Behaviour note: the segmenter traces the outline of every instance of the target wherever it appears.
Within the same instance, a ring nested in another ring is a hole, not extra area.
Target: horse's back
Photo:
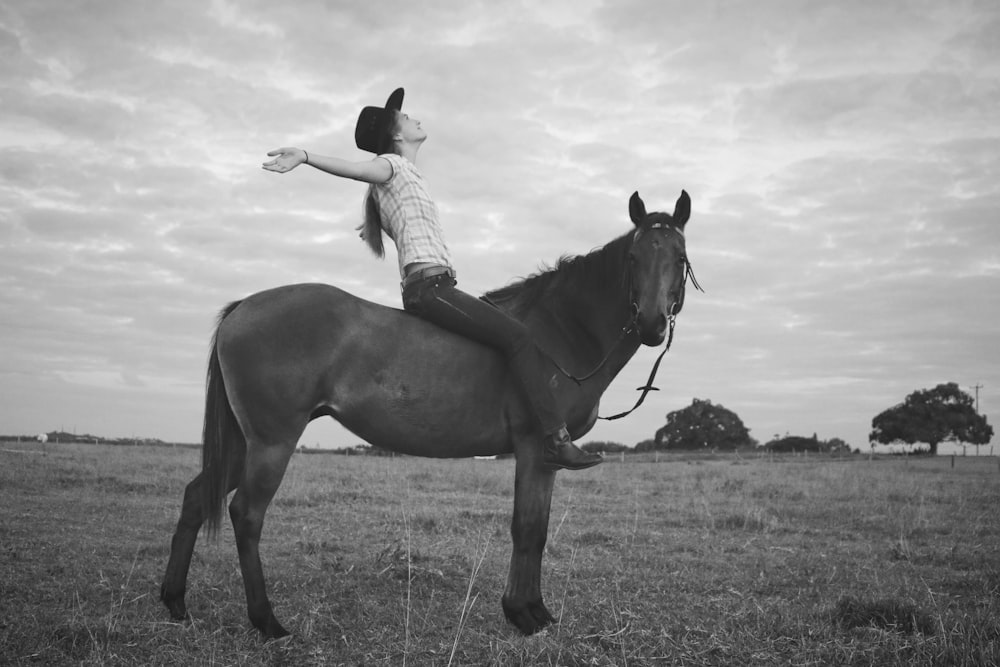
[[[241,300],[221,324],[236,336],[253,326],[280,326],[282,321],[291,320],[297,322],[303,317],[332,317],[343,320],[367,310],[375,312],[396,310],[363,299],[335,286],[318,283],[302,283],[281,286],[257,292]]]
[[[411,354],[419,351],[428,354],[473,354],[477,356],[489,348],[447,331],[400,309],[369,301],[335,286],[318,283],[304,283],[281,286],[258,292],[243,299],[220,325],[219,336],[222,341],[249,337],[259,346],[263,337],[272,340],[281,348],[293,341],[309,349],[336,346],[362,341],[377,348],[398,348],[400,353]]]

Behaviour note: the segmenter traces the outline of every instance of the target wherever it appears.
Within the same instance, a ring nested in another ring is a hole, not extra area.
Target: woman
[[[523,324],[477,298],[458,290],[450,254],[444,240],[436,206],[428,193],[416,164],[417,153],[428,136],[418,121],[401,112],[404,90],[400,88],[392,93],[384,107],[365,107],[359,116],[355,133],[357,147],[377,155],[370,161],[355,162],[312,154],[297,148],[279,148],[267,154],[274,159],[261,165],[267,170],[285,174],[303,163],[333,175],[368,183],[362,237],[377,256],[384,256],[382,233],[388,235],[396,245],[402,284],[404,310],[470,339],[490,345],[504,353],[545,434],[543,460],[548,469],[584,469],[603,461],[599,455],[582,451],[573,444],[548,382],[541,372],[543,356]]]

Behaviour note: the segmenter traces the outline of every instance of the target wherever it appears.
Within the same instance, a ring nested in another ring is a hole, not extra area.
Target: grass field
[[[512,461],[453,461],[296,455],[265,522],[262,552],[275,614],[294,634],[290,639],[264,644],[249,625],[232,532],[226,525],[218,542],[199,540],[188,586],[189,624],[172,623],[157,597],[184,486],[198,470],[200,452],[190,449],[58,445],[41,452],[0,452],[0,664],[445,665],[996,665],[1000,660],[1000,470],[995,458],[937,459],[661,457],[657,463],[631,456],[582,473],[562,473],[557,481],[542,581],[548,607],[562,622],[538,635],[524,638],[506,624],[499,602],[506,578],[513,477]]]

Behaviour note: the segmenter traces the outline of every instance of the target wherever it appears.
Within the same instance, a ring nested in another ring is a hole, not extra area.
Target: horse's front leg
[[[541,461],[542,448],[533,440],[528,443],[518,443],[517,452],[514,506],[511,531],[513,545],[507,584],[502,600],[502,604],[506,618],[524,634],[533,634],[556,620],[544,605],[541,590],[541,560],[547,537],[551,498],[556,473],[544,470]]]

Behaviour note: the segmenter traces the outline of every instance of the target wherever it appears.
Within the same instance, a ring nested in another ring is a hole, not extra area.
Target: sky
[[[405,110],[429,133],[417,161],[438,204],[462,288],[477,294],[602,245],[629,230],[628,197],[638,190],[650,210],[670,211],[683,188],[693,199],[686,249],[706,294],[690,291],[657,382],[659,388],[632,417],[598,426],[584,438],[633,444],[653,436],[669,413],[706,398],[735,412],[761,443],[784,434],[838,438],[866,450],[872,417],[918,390],[953,381],[971,393],[996,429],[1000,408],[1000,3],[983,1],[685,2],[658,0],[523,2],[270,1],[5,0],[0,15],[0,434],[33,434],[57,429],[107,436],[199,441],[208,346],[218,310],[228,302],[279,284],[316,281],[338,285],[374,302],[400,307],[395,255],[379,262],[357,239],[364,186],[305,167],[280,175],[260,169],[268,151],[286,145],[357,161],[371,158],[353,145],[353,125],[362,106],[381,104],[396,86],[406,88]],[[606,415],[630,407],[659,349],[643,348],[609,388],[601,404]],[[354,445],[359,439],[325,418],[309,425],[303,444]]]

